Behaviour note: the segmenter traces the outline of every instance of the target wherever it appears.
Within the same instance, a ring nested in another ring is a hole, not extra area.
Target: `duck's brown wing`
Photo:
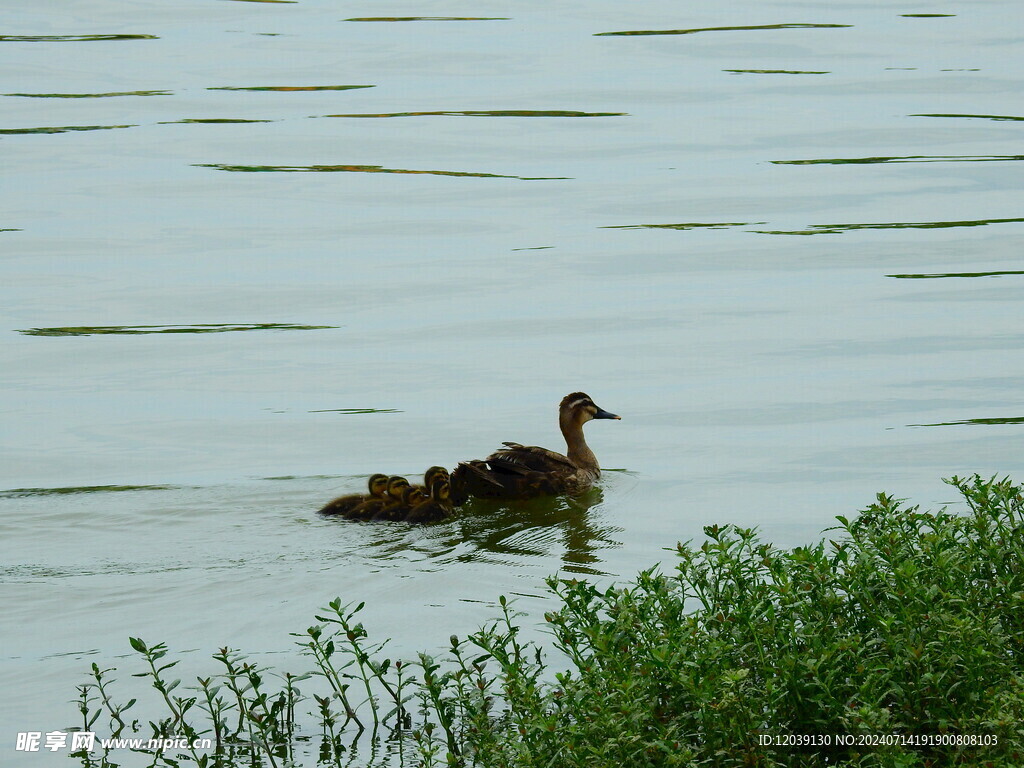
[[[473,496],[484,498],[502,498],[504,491],[504,486],[494,476],[486,461],[474,460],[460,463],[451,474],[451,499],[454,506],[460,506]]]
[[[514,443],[505,443],[505,447],[490,455],[486,460],[462,462],[452,475],[453,498],[458,506],[471,496],[493,499],[524,499],[547,494],[557,494],[565,491],[564,480],[577,469],[566,457],[546,449]]]
[[[500,449],[490,456],[487,460],[498,459],[514,463],[535,471],[546,472],[571,472],[576,470],[576,466],[565,456],[556,452],[537,446],[526,446],[513,442],[504,442],[505,449]]]

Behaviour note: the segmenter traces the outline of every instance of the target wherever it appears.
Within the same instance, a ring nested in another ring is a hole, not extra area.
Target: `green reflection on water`
[[[401,413],[401,410],[389,408],[384,409],[370,408],[340,408],[338,409],[329,409],[311,410],[307,413],[339,413],[347,415],[353,415],[377,413]]]
[[[688,222],[690,223],[666,224],[649,224],[605,226],[600,228],[609,229],[658,229],[687,230],[703,228],[704,229],[723,229],[733,227],[737,227],[757,225],[761,225],[768,222],[716,222],[708,223]]]
[[[496,20],[509,20],[509,17],[443,17],[412,16],[408,17],[362,17],[350,18],[343,20],[350,22],[399,22],[422,21],[473,21]]]
[[[173,91],[163,90],[143,90],[139,91],[118,92],[100,93],[8,93],[3,96],[34,98],[57,98],[70,99],[93,98],[103,98],[133,96],[142,96],[173,95]]]
[[[303,330],[334,329],[340,326],[305,325],[274,323],[258,323],[254,324],[200,324],[188,326],[182,325],[103,326],[93,327],[68,327],[36,328],[16,331],[29,336],[84,336],[113,334],[114,335],[133,335],[167,333],[213,333],[262,330]]]
[[[646,30],[597,33],[594,36],[635,36],[658,35],[681,35],[719,31],[741,31],[795,29],[840,28],[847,28],[853,26],[846,24],[808,24],[792,23],[790,24],[756,25],[744,26],[729,26],[666,30]]]
[[[312,479],[334,479],[351,477],[346,475],[331,475],[320,474],[316,475],[295,475],[273,476],[264,477],[259,479],[270,481],[292,481],[299,480],[306,481]],[[362,475],[360,479],[365,479]]]
[[[372,88],[376,86],[372,85],[327,85],[325,86],[268,86],[246,87],[210,87],[206,90],[233,91],[264,91],[287,92],[330,91]]]
[[[117,129],[136,127],[138,125],[109,125],[107,126],[73,126],[51,127],[43,127],[16,129],[0,129],[0,134],[5,135],[30,134],[55,134],[76,131],[87,131]]]
[[[816,71],[794,70],[771,70],[749,69],[725,69],[724,72],[744,74],[782,74],[795,75],[806,74],[817,75],[830,74],[830,71]]]
[[[1024,160],[1024,155],[1007,155],[1001,156],[996,155],[992,156],[903,156],[881,157],[845,158],[831,158],[796,160],[783,160],[769,161],[773,164],[790,165],[843,164],[917,163],[944,162],[999,162]]]
[[[180,124],[214,124],[265,123],[274,122],[273,120],[265,119],[241,119],[219,118],[212,118],[208,119],[182,119],[174,121],[164,121],[157,123],[161,125]]]
[[[952,278],[970,278],[989,277],[1009,275],[1024,275],[1024,271],[1020,270],[1005,270],[1001,271],[977,272],[943,273],[903,274],[890,274],[885,277],[904,279],[929,279]]]
[[[571,177],[526,177],[478,172],[466,172],[431,170],[391,169],[380,166],[358,165],[323,165],[301,166],[238,165],[216,164],[195,164],[196,167],[203,167],[232,172],[277,172],[288,173],[311,172],[335,172],[380,173],[423,175],[433,175],[463,177],[498,178],[525,180],[565,180]]]
[[[799,235],[838,234],[846,231],[861,230],[906,229],[923,229],[969,227],[984,226],[994,224],[1024,222],[1024,218],[1006,218],[1000,219],[924,222],[905,223],[903,222],[887,223],[830,224],[826,225],[811,225],[804,230],[788,231],[773,231],[751,230],[760,234],[781,235]]]
[[[100,486],[64,487],[56,488],[19,488],[0,491],[0,498],[18,498],[34,496],[67,495],[74,494],[140,491],[173,490],[178,489],[178,486],[166,485],[102,485]]]
[[[99,34],[95,35],[32,35],[28,36],[20,35],[0,35],[0,41],[21,42],[71,42],[94,41],[114,41],[129,40],[160,39],[156,36],[144,34]]]
[[[467,110],[465,111],[433,111],[382,113],[336,114],[327,115],[323,117],[342,118],[381,118],[431,116],[465,116],[488,117],[594,117],[627,116],[629,113],[617,112],[603,112],[595,113],[576,111],[554,110]]]
[[[992,418],[978,418],[947,422],[923,424],[912,424],[907,426],[914,427],[928,427],[945,426],[968,425],[1001,425],[1024,424],[1024,417],[994,417]]]
[[[984,119],[996,121],[1024,121],[1024,117],[1018,116],[992,115],[981,114],[953,113],[920,113],[909,115],[934,118],[951,118],[974,119]]]

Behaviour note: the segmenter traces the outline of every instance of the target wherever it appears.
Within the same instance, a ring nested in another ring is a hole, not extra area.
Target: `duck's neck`
[[[582,425],[574,420],[560,417],[560,428],[567,445],[567,456],[571,462],[580,468],[600,472],[599,465],[596,457],[585,441]]]

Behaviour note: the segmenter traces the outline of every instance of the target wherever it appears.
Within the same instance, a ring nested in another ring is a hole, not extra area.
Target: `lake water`
[[[126,637],[166,642],[209,673],[216,648],[230,644],[294,672],[306,668],[287,633],[304,630],[330,598],[365,602],[370,633],[393,637],[397,654],[435,648],[492,617],[501,593],[539,622],[546,576],[559,572],[625,580],[713,522],[757,526],[778,545],[804,544],[884,491],[933,508],[955,499],[941,477],[973,473],[1024,476],[1024,328],[1022,320],[1024,53],[1020,5],[1004,1],[641,3],[392,3],[66,0],[58,4],[14,0],[0,32],[3,183],[0,331],[2,424],[0,725],[3,765],[46,765],[45,756],[13,752],[14,733],[75,724],[74,690],[91,662],[136,672]],[[582,389],[623,421],[590,423],[587,440],[609,472],[591,496],[519,505],[475,505],[447,524],[418,529],[318,519],[314,511],[333,495],[362,488],[370,472],[406,473],[486,455],[505,439],[562,449],[554,414],[561,396]]]

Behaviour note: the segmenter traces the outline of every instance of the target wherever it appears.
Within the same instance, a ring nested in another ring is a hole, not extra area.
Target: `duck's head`
[[[446,481],[449,480],[449,474],[446,468],[439,466],[431,466],[424,474],[424,488],[428,489],[432,488],[435,479],[438,478]]]
[[[610,419],[621,420],[619,416],[599,408],[587,394],[580,392],[575,392],[564,397],[559,406],[559,413],[560,423],[566,425],[573,424],[581,427],[585,423],[594,419]]]
[[[411,507],[419,504],[426,500],[426,496],[421,488],[413,486],[406,486],[402,492],[402,501],[404,505]]]
[[[410,485],[406,478],[399,476],[393,476],[388,479],[387,486],[387,493],[392,499],[401,500],[404,489],[408,488]]]
[[[389,479],[387,475],[381,474],[373,474],[368,481],[368,487],[370,495],[374,497],[381,497],[387,492]]]

